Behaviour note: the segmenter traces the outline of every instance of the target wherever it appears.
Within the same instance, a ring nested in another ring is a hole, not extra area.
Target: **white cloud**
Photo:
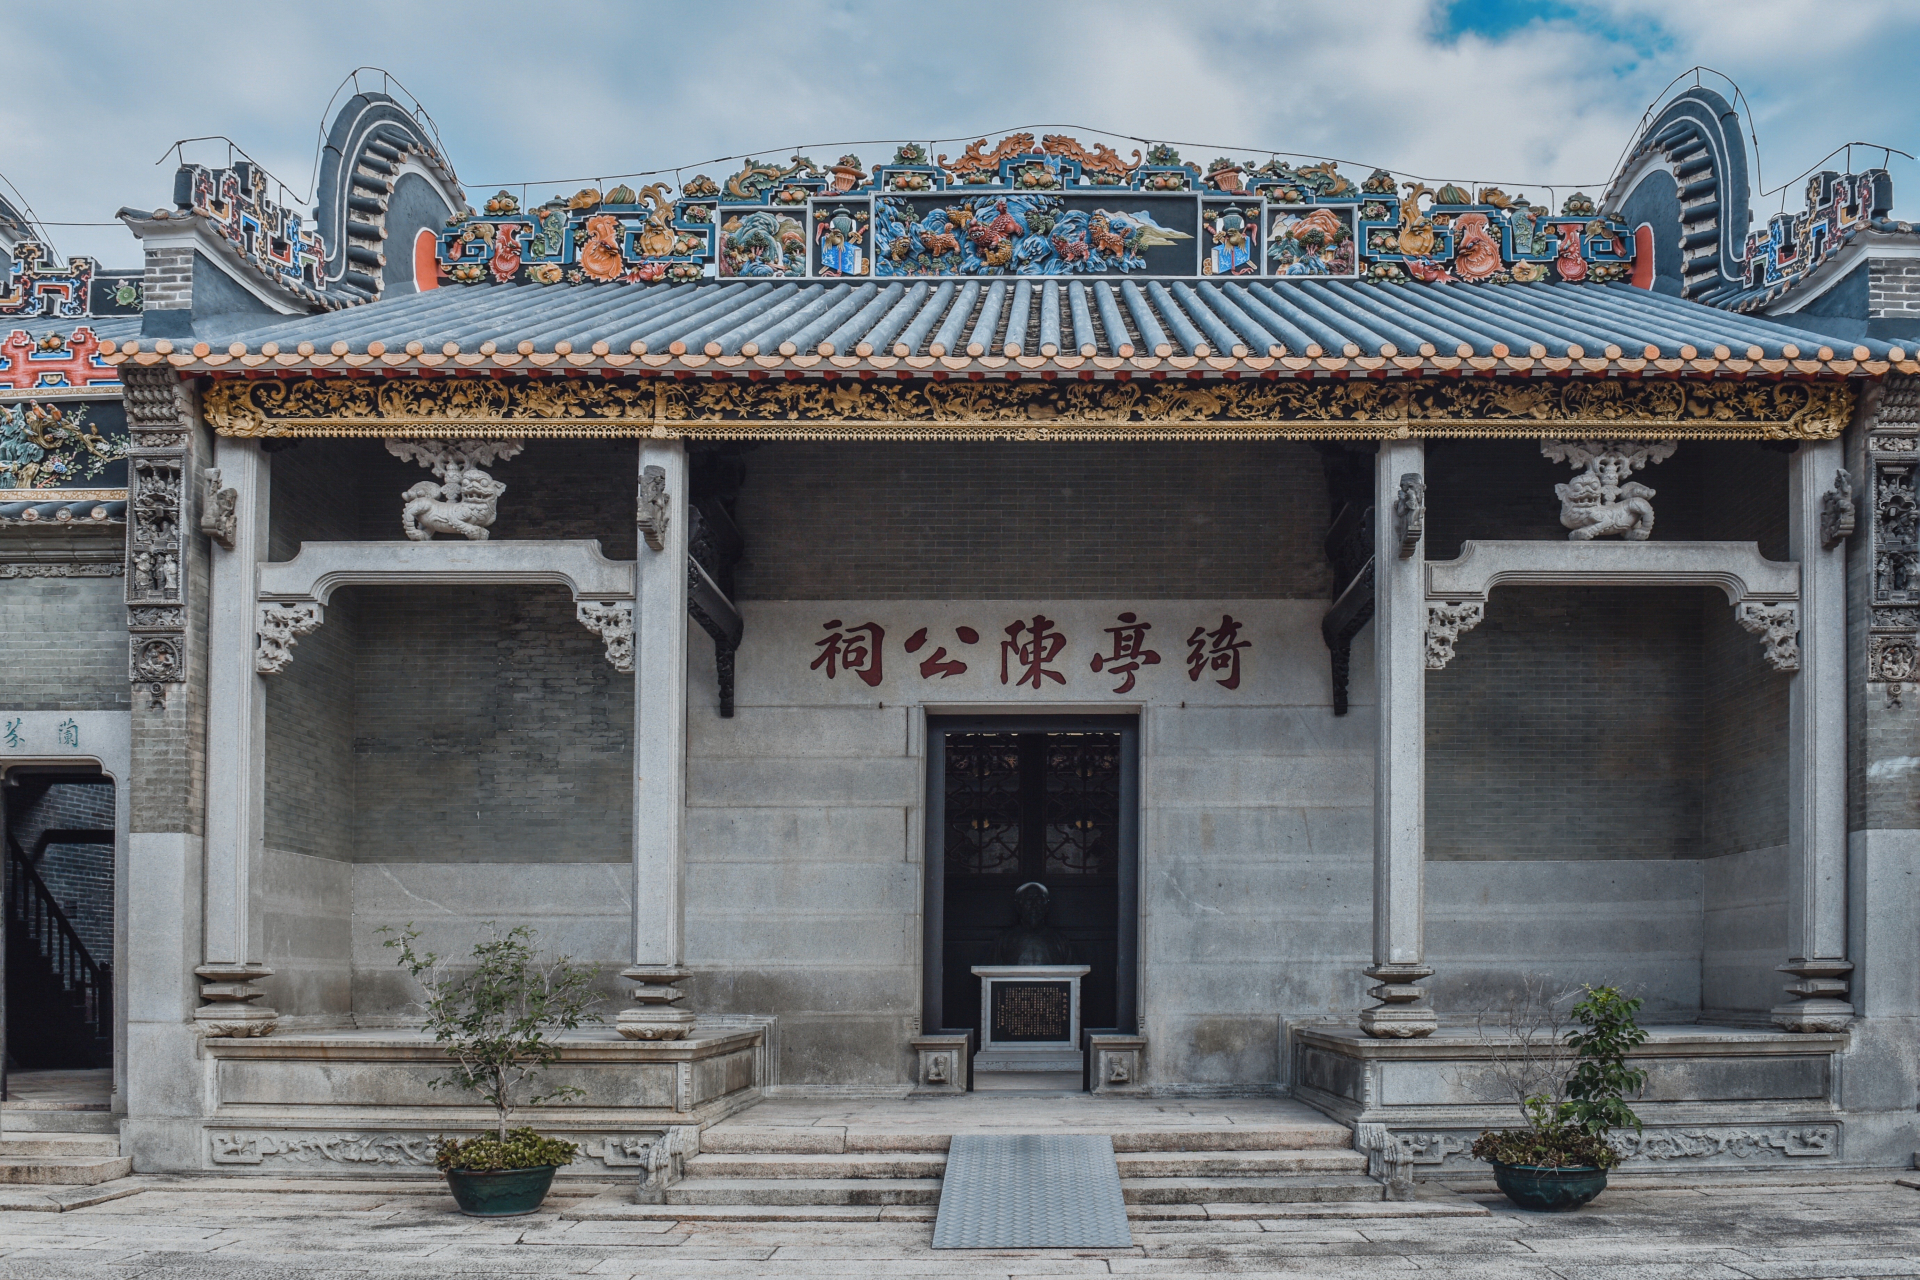
[[[1694,62],[1712,62],[1742,80],[1761,124],[1766,177],[1778,182],[1851,137],[1914,140],[1920,107],[1901,87],[1920,40],[1920,5],[1871,0],[1840,6],[1778,0],[1672,5],[1669,0],[1596,0],[1587,19],[1531,23],[1501,37],[1441,41],[1427,0],[1373,0],[1366,7],[1268,3],[1223,10],[1145,0],[1069,5],[983,0],[962,7],[884,3],[572,4],[546,11],[490,0],[407,6],[342,0],[322,8],[277,8],[204,5],[160,13],[144,2],[95,5],[11,31],[17,76],[0,107],[9,147],[4,170],[48,221],[106,221],[121,204],[151,207],[168,199],[171,166],[152,163],[177,136],[225,133],[304,193],[322,108],[342,73],[364,59],[383,63],[427,103],[469,188],[512,180],[589,178],[755,150],[764,157],[803,141],[824,161],[836,140],[948,137],[1017,126],[1079,126],[1186,143],[1189,160],[1272,149],[1332,155],[1432,178],[1499,183],[1510,190],[1585,184],[1596,194],[1652,94]],[[116,228],[55,228],[58,245],[121,265],[138,260],[132,241]],[[1920,196],[1920,169],[1896,162],[1895,177]],[[854,147],[870,165],[888,148]],[[199,156],[219,159],[225,148],[202,143]]]

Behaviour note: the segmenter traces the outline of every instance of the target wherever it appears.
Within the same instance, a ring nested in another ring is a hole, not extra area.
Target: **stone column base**
[[[1417,1038],[1431,1035],[1437,1028],[1437,1017],[1431,1009],[1387,1005],[1362,1011],[1359,1016],[1359,1025],[1367,1035],[1377,1038]]]
[[[1793,960],[1777,969],[1800,979],[1785,989],[1794,1001],[1771,1010],[1772,1021],[1783,1029],[1800,1033],[1845,1031],[1855,1015],[1854,1007],[1846,1000],[1849,990],[1846,978],[1854,966],[1846,960]]]
[[[252,1038],[270,1035],[277,1025],[277,1011],[254,1003],[264,994],[255,984],[258,979],[273,975],[273,970],[260,965],[220,964],[199,966],[193,972],[204,981],[199,996],[208,1002],[194,1012],[195,1024],[204,1036],[213,1037]]]
[[[690,976],[690,971],[679,968],[642,969],[629,967],[621,976],[637,984],[631,994],[639,1007],[622,1010],[616,1017],[614,1025],[617,1032],[626,1039],[648,1041],[680,1040],[691,1034],[696,1018],[692,1011],[672,1006],[685,997],[672,985]]]

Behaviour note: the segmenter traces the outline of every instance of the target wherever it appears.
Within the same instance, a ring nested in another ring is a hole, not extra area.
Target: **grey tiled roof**
[[[1142,367],[1270,368],[1350,361],[1411,371],[1543,361],[1552,369],[1577,361],[1590,371],[1639,368],[1647,361],[1686,362],[1699,372],[1742,371],[1747,361],[1802,372],[1853,372],[1859,362],[1906,364],[1910,353],[1881,340],[1836,345],[1831,337],[1621,284],[1385,285],[1354,280],[1074,280],[1015,278],[989,281],[711,281],[680,285],[566,285],[496,288],[452,286],[251,329],[230,346],[171,347],[142,340],[119,349],[151,363],[157,350],[180,368],[631,366],[658,368],[897,368],[904,369]]]

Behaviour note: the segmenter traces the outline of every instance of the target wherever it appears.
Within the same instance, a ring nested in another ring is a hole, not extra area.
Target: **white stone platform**
[[[1648,1039],[1629,1059],[1648,1073],[1645,1093],[1631,1104],[1646,1126],[1643,1132],[1620,1131],[1615,1140],[1626,1152],[1623,1171],[1696,1169],[1743,1170],[1833,1168],[1872,1162],[1847,1160],[1846,1117],[1837,1103],[1839,1056],[1851,1046],[1847,1033],[1793,1033],[1772,1029],[1690,1025],[1649,1026]],[[1466,1027],[1443,1027],[1427,1038],[1375,1039],[1353,1026],[1309,1025],[1291,1029],[1294,1096],[1335,1119],[1355,1126],[1363,1150],[1385,1130],[1421,1175],[1484,1175],[1484,1166],[1467,1153],[1473,1139],[1487,1128],[1517,1127],[1522,1119],[1517,1106],[1491,1069],[1495,1049]]]
[[[417,1030],[363,1030],[202,1040],[200,1050],[212,1106],[199,1127],[197,1167],[232,1173],[368,1176],[431,1175],[434,1136],[476,1132],[491,1126],[492,1112],[461,1091],[429,1087],[448,1061],[431,1039]],[[606,1176],[610,1171],[643,1176],[698,1148],[698,1130],[757,1100],[763,1068],[763,1032],[756,1029],[704,1029],[681,1041],[628,1041],[609,1028],[584,1030],[561,1037],[562,1059],[541,1077],[542,1089],[571,1086],[584,1091],[576,1098],[516,1112],[515,1122],[583,1144],[583,1157],[567,1170],[569,1176]]]

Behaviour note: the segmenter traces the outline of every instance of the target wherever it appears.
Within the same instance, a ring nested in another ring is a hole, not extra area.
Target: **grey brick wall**
[[[1875,257],[1869,260],[1868,302],[1870,320],[1895,319],[1920,321],[1920,259]]]
[[[631,857],[633,676],[617,674],[604,660],[601,643],[576,621],[570,596],[552,588],[362,589],[359,593],[359,649],[354,669],[354,857],[362,861],[557,862],[627,862]]]
[[[128,707],[129,693],[124,579],[118,577],[99,578],[23,578],[0,581],[0,707],[22,710],[119,710]]]
[[[1427,850],[1430,859],[1685,858],[1702,853],[1702,783],[1701,588],[1533,588],[1495,590],[1484,623],[1462,636],[1450,666],[1427,674]]]
[[[1768,848],[1785,843],[1789,677],[1766,664],[1759,639],[1739,626],[1723,593],[1706,589],[1701,604],[1703,715],[1703,856],[1712,856]],[[1789,559],[1787,515],[1788,454],[1751,446],[1722,446],[1712,454],[1705,494],[1706,523],[1715,538],[1757,542],[1769,559]]]
[[[192,275],[194,251],[191,247],[147,250],[145,254],[144,285],[145,310],[189,309],[192,304]]]
[[[902,444],[774,444],[749,453],[737,515],[747,546],[735,579],[742,599],[1082,598],[1141,597],[1313,598],[1328,595],[1329,574],[1321,544],[1330,514],[1319,456],[1304,444]]]
[[[343,860],[352,858],[354,695],[354,672],[358,651],[358,592],[342,588],[328,603],[324,625],[299,640],[291,666],[266,680],[265,733],[266,790],[265,843],[268,848]]]

